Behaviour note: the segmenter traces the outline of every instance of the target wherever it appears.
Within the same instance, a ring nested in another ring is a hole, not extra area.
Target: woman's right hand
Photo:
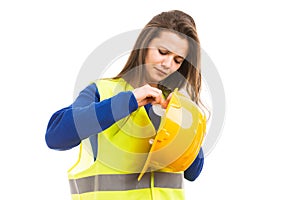
[[[132,91],[137,101],[139,107],[143,106],[149,103],[154,104],[158,104],[165,105],[165,101],[162,95],[162,91],[160,89],[153,87],[148,84],[147,84],[143,86],[135,89]]]

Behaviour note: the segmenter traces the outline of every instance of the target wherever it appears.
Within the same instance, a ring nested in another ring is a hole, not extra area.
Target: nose
[[[172,64],[172,60],[173,60],[172,56],[165,56],[163,60],[162,61],[162,66],[167,69],[170,68],[171,68]]]

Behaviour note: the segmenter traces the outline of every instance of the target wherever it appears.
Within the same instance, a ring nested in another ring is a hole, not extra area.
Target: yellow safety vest
[[[105,130],[98,134],[98,151],[96,160],[94,159],[91,144],[88,138],[82,141],[80,145],[80,151],[78,160],[73,167],[68,170],[68,176],[73,200],[169,200],[184,200],[184,194],[182,187],[183,181],[183,172],[173,172],[167,168],[152,172],[146,172],[138,182],[139,175],[143,168],[151,146],[148,140],[155,139],[156,131],[150,120],[144,107],[140,107],[128,116],[118,121]],[[95,82],[99,91],[101,100],[109,98],[123,91],[129,91],[134,89],[122,79],[102,79]],[[124,102],[124,106],[128,106],[128,102]],[[113,109],[113,113],[118,112]]]

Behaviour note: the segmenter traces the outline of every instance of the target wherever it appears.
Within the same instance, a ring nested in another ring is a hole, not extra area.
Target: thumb
[[[162,108],[166,109],[171,99],[172,95],[172,93],[170,93],[167,98],[166,100],[161,103]]]

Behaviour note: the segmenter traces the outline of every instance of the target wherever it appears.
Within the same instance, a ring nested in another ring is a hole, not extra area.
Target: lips
[[[153,68],[158,71],[160,73],[164,75],[168,75],[166,72],[156,67]]]

